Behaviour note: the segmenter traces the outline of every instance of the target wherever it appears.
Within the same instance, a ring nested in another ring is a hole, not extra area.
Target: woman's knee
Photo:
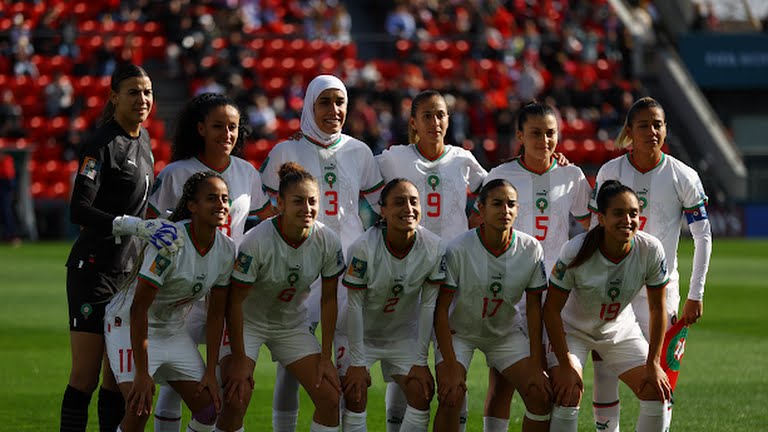
[[[534,414],[542,415],[551,413],[552,407],[552,400],[549,394],[544,390],[537,388],[529,388],[528,392],[524,396],[524,400],[527,410]]]
[[[329,383],[323,382],[319,388],[312,392],[310,394],[317,410],[324,412],[338,412],[340,401],[340,395]]]
[[[434,387],[430,388],[424,389],[422,385],[415,380],[409,380],[405,389],[405,393],[408,405],[419,410],[425,410],[429,409],[430,403],[434,397]]]

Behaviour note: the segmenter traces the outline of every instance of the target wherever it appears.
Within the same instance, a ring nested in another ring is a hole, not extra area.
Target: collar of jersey
[[[643,170],[636,166],[633,160],[632,156],[632,152],[631,151],[627,153],[627,157],[629,162],[632,167],[642,174],[645,174],[656,169],[658,167],[663,163],[666,157],[665,153],[661,152],[661,157],[658,163],[654,166],[646,170]]]
[[[630,255],[630,254],[634,248],[635,244],[635,240],[633,237],[631,240],[630,247],[629,251],[623,256],[617,259],[615,258],[610,257],[603,251],[602,246],[598,248],[603,257],[609,261],[614,264],[618,264],[622,262],[626,257]]]
[[[199,157],[195,156],[195,157],[201,164],[210,169],[221,174],[222,173],[228,169],[232,162],[232,157],[230,156],[227,163],[224,167],[219,168],[211,166],[207,164],[201,159]]]
[[[506,252],[511,246],[514,242],[516,235],[515,229],[511,229],[511,234],[508,239],[507,243],[499,250],[495,250],[487,246],[484,241],[482,233],[484,229],[484,224],[481,224],[477,229],[476,227],[476,232],[480,242],[487,251],[494,256],[498,258]]]
[[[329,148],[333,147],[338,144],[341,140],[343,136],[339,136],[338,139],[331,143],[327,145],[324,145],[318,141],[305,134],[302,134],[305,139],[311,143],[322,148],[328,149]]]
[[[432,159],[423,154],[420,150],[417,144],[413,144],[414,149],[419,156],[426,160],[430,162],[435,162],[443,158],[448,152],[448,146],[444,144],[444,148],[442,153],[436,157],[437,158]]]
[[[203,257],[209,252],[213,245],[215,241],[215,234],[213,240],[207,245],[201,245],[196,238],[194,233],[194,229],[192,229],[192,222],[190,221],[189,223],[185,224],[185,228],[194,247],[197,253],[202,257]]]
[[[282,216],[278,215],[278,216],[272,218],[272,222],[276,231],[284,242],[293,248],[297,249],[311,236],[314,231],[314,223],[310,230],[310,231],[306,237],[301,240],[297,243],[292,242],[283,234],[281,224]]]
[[[523,160],[523,156],[517,158],[518,164],[525,170],[538,175],[542,175],[552,170],[557,164],[557,160],[553,158],[553,160],[551,164],[548,168],[543,171],[539,172],[535,170],[532,169],[525,164]]]
[[[381,232],[385,246],[388,252],[394,257],[399,260],[404,259],[410,252],[413,248],[416,242],[416,236],[418,232],[416,231],[414,235],[414,240],[404,252],[398,252],[393,249],[388,241],[386,235],[387,233],[386,226]]]

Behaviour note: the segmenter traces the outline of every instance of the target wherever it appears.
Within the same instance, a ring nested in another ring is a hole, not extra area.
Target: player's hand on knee
[[[236,397],[238,402],[242,403],[246,395],[246,392],[250,392],[254,388],[253,372],[247,363],[245,357],[237,358],[233,354],[227,376],[224,383],[224,393],[226,402],[231,402],[233,397]]]
[[[583,381],[578,371],[572,365],[563,365],[552,370],[552,379],[555,404],[563,406],[577,406],[583,391]]]
[[[323,379],[327,380],[340,396],[342,393],[341,384],[338,375],[337,369],[329,359],[320,358],[318,362],[316,374],[317,377],[315,387],[319,388],[323,380]]]
[[[445,364],[441,372],[438,376],[438,400],[448,406],[455,406],[460,400],[467,388],[465,375],[462,365],[456,361],[444,360]]]
[[[129,412],[135,413],[136,416],[140,417],[144,415],[149,415],[152,407],[153,397],[155,390],[155,384],[152,378],[146,373],[136,373],[132,386],[127,399],[128,408]]]
[[[347,370],[346,374],[344,378],[343,390],[345,397],[355,402],[359,402],[362,397],[362,393],[367,390],[367,388],[370,384],[370,375],[366,368],[362,366],[350,366]]]
[[[221,406],[220,402],[218,382],[215,375],[215,371],[209,371],[207,369],[199,383],[194,397],[198,397],[202,392],[207,391],[210,396],[217,415],[220,411]]]
[[[551,400],[553,396],[553,390],[549,379],[543,370],[535,365],[532,365],[531,371],[526,388],[526,393],[537,392],[540,394],[546,395],[547,399]]]
[[[655,362],[654,363],[646,365],[637,395],[642,399],[650,399],[653,395],[660,400],[670,400],[672,391],[668,377],[659,364]]]
[[[425,400],[430,401],[434,393],[434,387],[435,385],[433,377],[427,366],[414,365],[411,368],[406,378],[406,383],[408,383],[412,380],[416,382],[420,387]]]

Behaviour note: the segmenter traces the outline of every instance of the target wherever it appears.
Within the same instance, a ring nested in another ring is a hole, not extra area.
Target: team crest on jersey
[[[547,198],[548,194],[546,189],[536,193],[537,198],[535,204],[536,208],[542,213],[548,208],[549,204]]]
[[[252,263],[253,257],[244,253],[245,252],[240,252],[235,262],[234,266],[234,270],[243,274],[249,273],[248,272]]]
[[[431,187],[433,191],[435,191],[437,186],[440,184],[440,180],[438,176],[434,174],[427,176],[427,184]]]
[[[647,197],[648,193],[648,189],[643,189],[638,191],[637,190],[638,199],[640,203],[641,211],[645,209],[648,205],[648,201]]]
[[[94,181],[99,172],[102,163],[91,157],[85,157],[79,172],[79,174],[84,176]]]
[[[337,181],[337,177],[335,173],[331,171],[329,172],[328,172],[324,175],[324,179],[331,189],[333,188],[333,184]]]
[[[367,270],[367,262],[363,260],[353,257],[349,267],[348,274],[351,276],[356,277],[360,279],[364,278]]]
[[[171,262],[169,259],[159,254],[158,254],[151,265],[149,271],[158,276],[162,276],[162,275],[169,266]]]
[[[607,293],[611,300],[615,301],[621,293],[620,288],[622,281],[621,279],[616,279],[609,282],[609,288]]]
[[[499,282],[494,282],[490,284],[489,289],[493,294],[495,298],[502,290],[502,284]]]
[[[405,287],[401,284],[396,284],[392,287],[391,291],[393,295],[393,296],[397,297],[403,292],[404,288]]]
[[[193,287],[192,291],[193,295],[197,295],[202,289],[203,287],[202,283],[197,282]]]
[[[563,262],[561,260],[557,260],[556,264],[555,265],[552,270],[552,276],[553,276],[558,279],[562,280],[564,277],[567,270],[567,265]]]
[[[287,278],[287,280],[290,286],[292,287],[298,282],[299,278],[299,274],[295,272],[290,272]]]

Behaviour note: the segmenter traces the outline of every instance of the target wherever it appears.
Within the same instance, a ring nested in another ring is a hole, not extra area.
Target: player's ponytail
[[[212,171],[200,171],[189,177],[183,186],[182,195],[177,204],[173,212],[167,219],[173,222],[187,219],[191,219],[191,214],[188,208],[188,203],[196,197],[200,185],[209,178],[218,178],[227,183],[219,173]]]
[[[280,180],[278,193],[280,197],[284,199],[287,191],[294,185],[301,182],[308,181],[317,184],[317,180],[299,164],[294,162],[288,162],[281,165],[278,171],[278,175]]]
[[[588,260],[599,248],[603,241],[605,234],[604,226],[598,225],[587,232],[580,248],[576,255],[567,268],[574,268],[579,266]],[[596,200],[599,212],[605,215],[610,202],[614,197],[623,193],[630,193],[636,196],[636,194],[632,189],[616,180],[608,180],[601,185]]]
[[[644,97],[635,101],[628,112],[623,126],[614,143],[614,148],[624,148],[629,147],[632,143],[632,139],[627,132],[627,131],[631,126],[637,113],[646,109],[654,108],[658,108],[664,111],[664,110],[660,103],[651,97]]]
[[[120,84],[126,79],[137,77],[150,77],[145,70],[139,66],[129,63],[120,65],[116,68],[111,77],[110,86],[110,92],[119,93],[120,89]],[[103,111],[101,116],[97,122],[97,127],[101,127],[113,119],[115,112],[115,106],[108,97]]]
[[[437,90],[425,90],[416,95],[413,99],[411,105],[410,118],[415,121],[417,116],[418,108],[421,104],[423,102],[433,97],[437,97],[444,100],[443,96]],[[409,120],[408,127],[408,135],[409,143],[417,144],[420,139],[415,128]]]

